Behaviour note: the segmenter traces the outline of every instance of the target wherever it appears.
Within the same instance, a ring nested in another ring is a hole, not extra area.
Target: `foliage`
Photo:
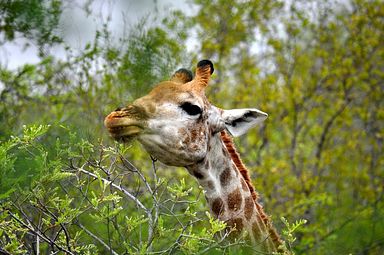
[[[214,62],[223,63],[225,72],[218,75],[218,86],[213,88],[212,100],[221,103],[226,107],[242,107],[257,106],[271,115],[258,134],[254,132],[242,138],[239,147],[244,159],[253,169],[256,188],[263,194],[267,210],[292,221],[305,219],[309,222],[304,228],[298,229],[298,236],[294,248],[298,253],[322,254],[361,253],[378,254],[383,245],[384,233],[376,230],[383,217],[382,201],[383,197],[383,160],[383,116],[380,112],[383,107],[383,45],[379,43],[383,35],[383,3],[379,1],[349,1],[345,2],[323,1],[294,1],[286,3],[275,1],[212,1],[208,3],[196,1],[199,5],[199,12],[194,18],[202,32],[201,37],[211,43],[201,45],[200,56],[213,56]],[[262,7],[266,10],[256,18],[252,16],[253,9]],[[213,16],[218,22],[208,22]],[[348,245],[340,246],[340,242],[345,243],[347,239]],[[238,14],[242,17],[231,22]],[[256,51],[255,44],[260,48]]]
[[[216,67],[207,95],[213,103],[223,108],[256,107],[268,113],[269,117],[264,125],[237,140],[239,151],[251,172],[251,178],[269,213],[291,249],[297,254],[380,254],[384,247],[384,171],[383,139],[384,121],[384,48],[382,43],[384,6],[380,0],[316,1],[195,1],[193,14],[180,10],[168,14],[161,24],[151,25],[148,18],[139,22],[117,40],[113,39],[106,22],[96,33],[93,41],[78,51],[64,45],[56,29],[64,7],[60,1],[6,1],[0,9],[0,44],[24,38],[35,41],[41,50],[39,64],[25,64],[16,70],[0,67],[0,253],[11,254],[53,253],[70,254],[146,254],[150,253],[205,254],[248,254],[251,249],[241,239],[231,244],[220,232],[226,225],[214,219],[208,214],[202,191],[184,169],[171,168],[154,161],[135,143],[127,145],[115,144],[108,137],[102,125],[104,116],[115,108],[148,92],[153,85],[167,78],[179,67],[189,67],[196,59],[211,58]],[[65,59],[48,54],[55,44],[65,46]],[[187,41],[195,36],[198,42],[195,52],[185,51]]]
[[[0,45],[7,41],[13,41],[21,35],[35,43],[39,46],[42,54],[45,46],[49,47],[55,44],[62,42],[62,38],[58,35],[57,28],[59,23],[59,19],[62,11],[62,2],[59,0],[46,0],[42,1],[34,0],[6,0],[2,2],[0,10],[0,32],[4,37],[4,41],[0,41]]]
[[[305,224],[306,224],[307,221],[303,219],[299,220],[294,223],[289,223],[283,216],[281,219],[284,224],[286,228],[286,229],[283,230],[282,233],[285,237],[289,248],[292,248],[293,243],[296,241],[296,237],[293,234],[298,228]]]
[[[11,157],[14,161],[25,160],[24,152],[34,157],[34,180],[30,181],[30,185],[3,175],[3,184],[6,178],[13,185],[17,184],[21,187],[2,191],[1,220],[1,236],[0,243],[4,253],[17,254],[38,249],[42,249],[54,252],[60,251],[69,254],[92,254],[108,250],[111,254],[131,253],[145,253],[156,251],[161,254],[180,250],[188,254],[200,250],[225,249],[224,236],[218,244],[214,238],[217,233],[225,228],[226,224],[214,219],[202,209],[201,198],[188,187],[183,179],[179,181],[157,173],[155,161],[150,171],[140,171],[121,153],[128,149],[121,145],[110,147],[92,144],[73,133],[68,133],[68,141],[57,138],[54,151],[36,143],[40,136],[46,134],[48,127],[39,125],[24,128],[24,134],[20,137],[15,137],[3,144],[8,145],[14,143],[14,155],[2,155],[1,161]],[[210,222],[209,228],[204,227],[203,221]],[[14,170],[20,169],[15,163]],[[8,184],[2,188],[13,187]],[[54,154],[53,160],[49,154]],[[25,169],[23,165],[20,170]],[[201,193],[199,188],[195,187]]]

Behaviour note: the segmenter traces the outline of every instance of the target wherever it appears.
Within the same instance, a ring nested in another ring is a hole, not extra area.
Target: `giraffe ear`
[[[195,85],[197,90],[204,90],[206,86],[207,87],[209,80],[211,76],[214,71],[213,63],[209,60],[200,60],[197,65],[196,72],[194,80],[196,81]]]
[[[232,136],[236,137],[240,136],[244,134],[251,128],[264,121],[268,116],[268,114],[257,109],[252,109],[242,109],[224,110],[222,114],[222,118],[228,131]]]

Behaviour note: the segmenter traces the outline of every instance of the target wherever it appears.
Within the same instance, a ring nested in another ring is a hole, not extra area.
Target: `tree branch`
[[[44,234],[40,233],[40,230],[36,230],[19,219],[12,212],[8,211],[8,214],[14,219],[18,222],[24,227],[28,229],[29,231],[35,235],[37,235],[46,242],[50,244],[51,246],[55,246],[59,250],[71,255],[75,255],[71,251],[64,248],[60,246],[50,239],[45,236]]]
[[[78,226],[83,230],[90,236],[96,240],[100,243],[108,250],[114,255],[118,255],[118,253],[113,250],[111,246],[107,245],[103,240],[98,237],[89,230],[83,226],[80,222],[77,222],[77,226]]]
[[[120,185],[116,185],[116,184],[104,178],[100,177],[95,174],[88,171],[82,168],[76,168],[78,171],[88,175],[96,179],[99,179],[105,183],[109,184],[110,185],[123,193],[129,198],[132,200],[142,209],[148,214],[149,213],[150,215],[150,212],[137,198],[124,188]]]

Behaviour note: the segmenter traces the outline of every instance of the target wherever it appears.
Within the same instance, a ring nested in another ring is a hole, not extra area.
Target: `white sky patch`
[[[58,28],[58,32],[64,39],[64,45],[55,46],[51,50],[51,54],[60,59],[64,59],[66,54],[63,46],[66,45],[75,50],[83,50],[86,44],[93,41],[95,36],[96,31],[101,29],[103,24],[110,18],[109,26],[112,36],[116,41],[120,37],[136,24],[143,18],[153,15],[158,17],[157,21],[161,21],[172,9],[181,9],[188,15],[189,10],[193,10],[192,5],[188,4],[186,0],[177,1],[167,0],[147,0],[137,1],[115,0],[106,1],[104,0],[95,0],[90,7],[92,13],[89,15],[83,10],[84,4],[88,1],[83,0],[64,4],[64,8]],[[26,39],[19,37],[15,41],[5,43],[0,49],[0,65],[10,70],[14,70],[25,64],[35,64],[39,62],[38,52],[38,48]],[[189,43],[194,41],[190,39]]]

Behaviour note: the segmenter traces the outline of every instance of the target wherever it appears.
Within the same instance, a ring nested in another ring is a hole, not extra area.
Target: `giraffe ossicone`
[[[191,72],[185,69],[177,70],[169,81],[162,82],[153,88],[151,92],[123,108],[118,109],[110,113],[105,119],[104,123],[112,137],[119,141],[126,142],[136,138],[150,154],[167,165],[184,167],[194,176],[205,191],[205,195],[213,216],[226,222],[234,237],[246,230],[253,244],[257,245],[259,250],[270,253],[276,252],[287,253],[284,243],[277,234],[269,218],[264,212],[257,200],[258,196],[253,187],[248,172],[237,153],[229,134],[233,136],[240,136],[266,119],[268,115],[260,110],[251,108],[241,109],[224,110],[214,106],[207,99],[205,95],[205,89],[214,70],[212,62],[208,60],[202,60],[197,65],[194,79]]]

